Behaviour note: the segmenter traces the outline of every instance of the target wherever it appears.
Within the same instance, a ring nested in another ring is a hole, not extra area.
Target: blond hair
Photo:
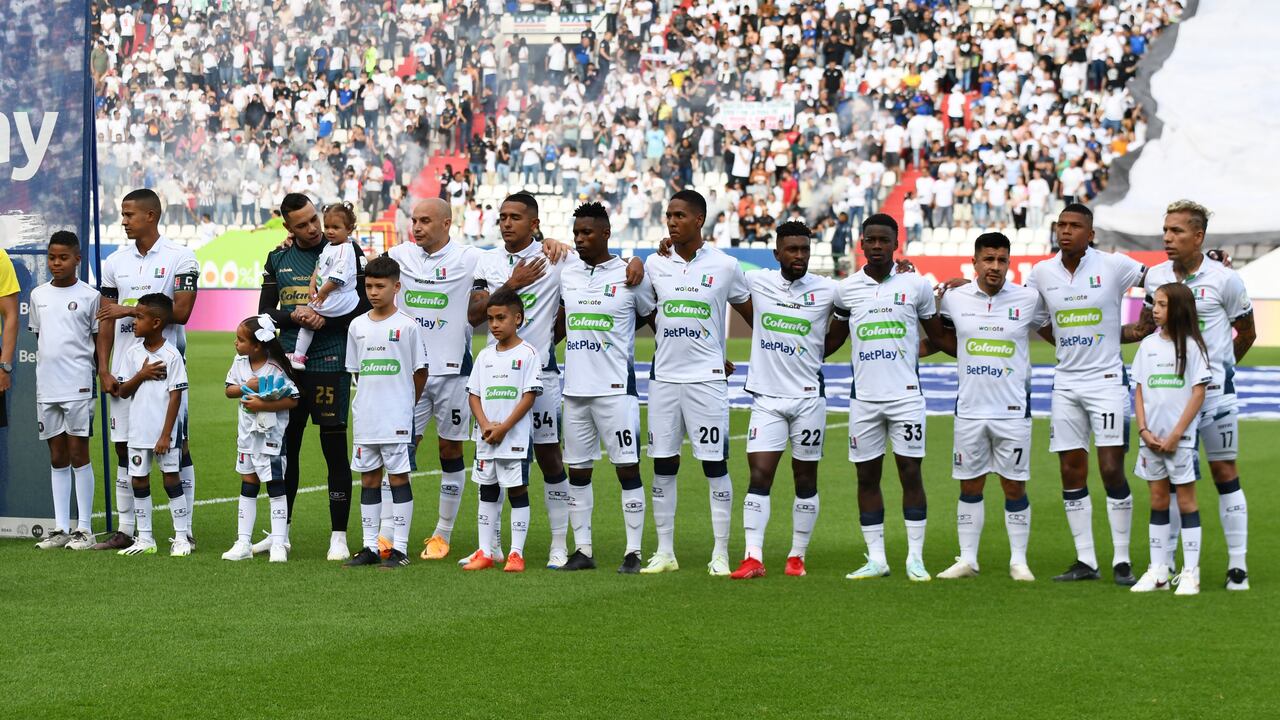
[[[1205,206],[1188,199],[1181,199],[1170,203],[1166,209],[1166,214],[1181,213],[1188,214],[1191,218],[1195,229],[1205,233],[1207,229],[1208,220],[1212,213]]]

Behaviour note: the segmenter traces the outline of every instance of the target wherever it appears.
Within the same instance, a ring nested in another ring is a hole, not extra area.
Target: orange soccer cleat
[[[471,557],[469,561],[463,566],[463,570],[473,571],[489,569],[495,566],[492,558],[484,554],[483,551],[477,550]]]
[[[513,551],[507,555],[504,567],[504,572],[513,573],[521,573],[525,571],[525,562],[521,554]]]
[[[381,535],[379,535],[377,539],[378,551],[380,557],[385,560],[390,557],[394,546],[391,540]]]
[[[423,550],[420,554],[421,559],[426,560],[437,560],[444,559],[448,554],[450,550],[450,546],[449,542],[439,535],[434,535],[424,541],[425,546]]]

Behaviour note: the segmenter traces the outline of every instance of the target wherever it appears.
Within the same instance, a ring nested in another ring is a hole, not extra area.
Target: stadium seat
[[[921,241],[910,241],[907,245],[907,256],[915,256],[925,254],[925,244]]]
[[[928,256],[936,256],[942,254],[942,243],[934,241],[928,243],[924,243],[924,254]]]
[[[1011,240],[1025,245],[1030,243],[1034,235],[1034,230],[1030,228],[1025,227],[1016,231],[1015,236]]]
[[[949,232],[948,241],[955,246],[971,246],[972,240],[971,231],[958,227],[952,227]]]
[[[924,227],[921,232],[920,241],[924,243],[932,242],[935,238],[934,237],[935,230],[928,227]]]

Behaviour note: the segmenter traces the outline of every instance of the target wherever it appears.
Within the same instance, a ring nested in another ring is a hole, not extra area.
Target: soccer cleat
[[[261,554],[269,551],[273,542],[268,532],[268,534],[262,539],[252,545],[252,551],[254,555]]]
[[[762,562],[756,558],[748,557],[742,561],[739,568],[730,575],[731,579],[746,579],[761,578],[766,576],[766,569]]]
[[[592,556],[589,556],[576,549],[575,551],[559,569],[564,571],[592,570],[596,569],[596,564]]]
[[[157,550],[156,544],[154,540],[145,540],[137,539],[133,543],[127,547],[117,551],[117,554],[123,556],[148,555],[156,554]]]
[[[1059,582],[1069,582],[1101,579],[1098,570],[1078,560],[1063,573],[1054,577],[1052,581]]]
[[[89,530],[78,529],[70,534],[71,540],[66,544],[66,548],[72,550],[84,550],[89,549],[94,545],[93,536]]]
[[[230,561],[239,561],[252,559],[253,555],[250,543],[237,541],[228,551],[222,554],[222,559]]]
[[[482,551],[478,550],[468,558],[466,563],[462,567],[463,570],[470,571],[475,571],[489,569],[495,566],[493,559]]]
[[[393,549],[393,541],[379,534],[377,538],[378,552],[380,556],[383,560],[390,558]]]
[[[1130,592],[1141,593],[1170,590],[1170,580],[1169,569],[1162,565],[1152,565],[1148,569],[1134,585],[1130,587]]]
[[[472,554],[463,557],[458,560],[457,563],[460,566],[464,566],[473,560],[477,555],[482,553],[482,550],[475,550]]]
[[[1232,568],[1228,570],[1225,588],[1230,591],[1244,591],[1249,589],[1249,584],[1247,571],[1239,568]]]
[[[189,541],[185,538],[181,538],[171,539],[171,546],[170,557],[185,557],[191,555],[193,548]]]
[[[556,570],[561,569],[568,561],[567,552],[563,549],[557,548],[553,548],[550,552],[546,568]]]
[[[449,542],[439,535],[434,535],[424,541],[424,548],[420,554],[421,560],[437,560],[444,559],[448,554],[450,550],[450,546]]]
[[[65,547],[71,540],[71,535],[61,530],[54,530],[42,540],[34,545],[38,549],[55,549]]]
[[[191,548],[191,551],[194,552],[197,545],[196,540],[192,534],[188,534],[186,537],[187,541]]]
[[[331,542],[326,557],[327,561],[347,561],[351,556],[347,543],[345,532],[334,532],[331,536]]]
[[[1132,587],[1137,581],[1133,574],[1130,562],[1121,562],[1113,566],[1113,580],[1116,585],[1128,587]]]
[[[1200,594],[1200,578],[1199,567],[1194,568],[1185,568],[1172,582],[1176,587],[1174,594],[1176,596],[1188,596]]]
[[[641,555],[637,552],[632,552],[626,554],[622,563],[616,571],[620,574],[639,574],[641,570]]]
[[[287,353],[286,357],[293,369],[301,371],[305,370],[308,357],[303,354],[294,352],[292,353]]]
[[[920,560],[908,560],[905,568],[907,577],[910,581],[917,582],[930,582],[932,578]]]
[[[867,560],[866,564],[846,575],[846,579],[857,580],[862,580],[890,576],[890,568],[886,565],[870,559],[869,556],[865,556]]]
[[[954,579],[976,577],[979,573],[978,569],[962,559],[957,557],[955,562],[952,566],[941,572],[936,576],[940,579]]]
[[[1028,566],[1024,564],[1017,564],[1011,563],[1009,567],[1009,573],[1011,578],[1016,581],[1023,582],[1033,582],[1035,578]]]
[[[789,576],[802,577],[807,574],[805,567],[804,558],[800,556],[792,556],[787,558],[784,573]]]
[[[390,551],[389,555],[381,562],[380,569],[385,570],[390,570],[408,566],[410,564],[410,560],[406,553],[401,552],[393,547]]]
[[[91,549],[96,550],[122,550],[130,547],[134,542],[133,536],[124,533],[120,531],[116,531],[104,541],[95,544]]]
[[[513,551],[506,558],[503,569],[504,572],[513,573],[523,573],[525,570],[525,561],[520,553]]]
[[[377,553],[366,547],[362,547],[360,551],[350,559],[342,564],[344,568],[367,566],[371,566],[380,564],[381,560]]]
[[[288,547],[283,544],[276,544],[271,547],[269,553],[269,562],[274,563],[283,563],[288,561]]]
[[[726,576],[730,575],[730,569],[727,555],[721,554],[714,554],[709,562],[707,566],[709,575],[714,576]]]
[[[678,571],[679,567],[676,558],[673,554],[655,553],[650,559],[647,565],[639,571],[642,574],[658,574]]]

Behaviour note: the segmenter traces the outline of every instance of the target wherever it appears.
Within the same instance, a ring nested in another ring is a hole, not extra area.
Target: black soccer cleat
[[[1131,587],[1137,584],[1137,579],[1133,574],[1130,562],[1122,562],[1113,566],[1113,580],[1116,585],[1126,587]]]
[[[1232,568],[1227,571],[1225,586],[1227,590],[1234,591],[1249,590],[1248,572],[1243,569],[1239,568]]]
[[[405,553],[393,548],[387,558],[381,562],[380,569],[389,570],[407,566],[410,564],[409,558]]]
[[[1088,580],[1096,580],[1100,578],[1098,570],[1078,560],[1063,573],[1052,578],[1056,582],[1070,582]]]
[[[639,574],[641,567],[641,558],[638,552],[627,553],[617,571],[620,574]]]
[[[592,570],[596,569],[596,564],[593,558],[583,553],[579,550],[575,550],[564,565],[558,570],[565,571]]]
[[[350,559],[343,563],[343,567],[347,568],[363,566],[371,566],[380,564],[382,561],[378,553],[365,547]]]

